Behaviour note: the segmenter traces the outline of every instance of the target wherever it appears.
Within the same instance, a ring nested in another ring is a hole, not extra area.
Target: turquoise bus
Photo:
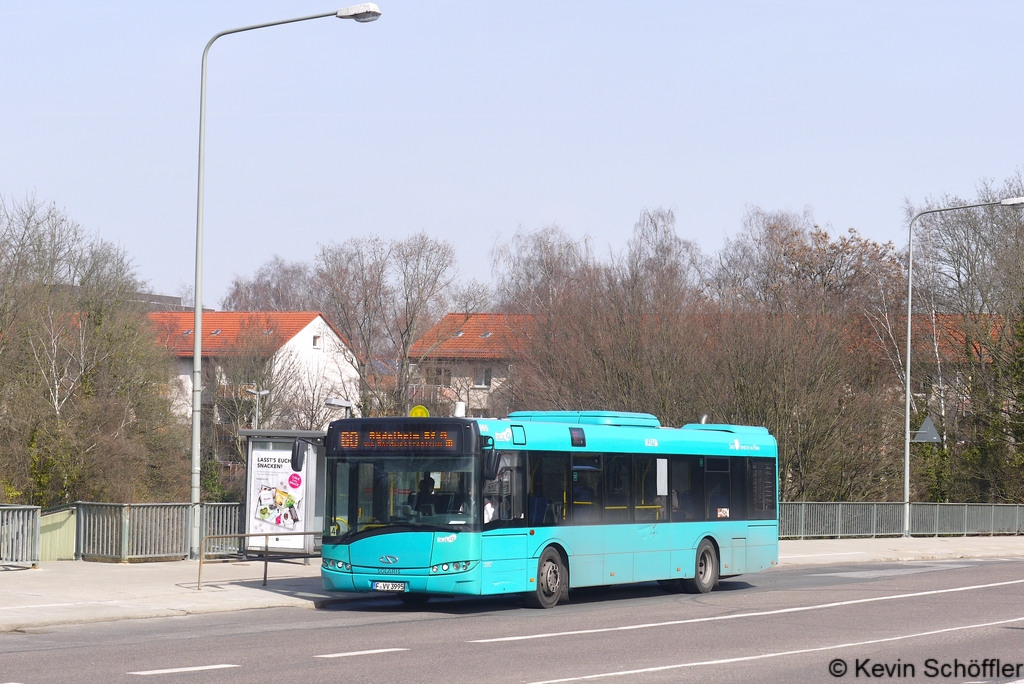
[[[389,592],[409,604],[424,603],[430,596],[522,594],[530,606],[551,608],[575,588],[656,580],[668,590],[703,594],[714,588],[720,578],[755,572],[778,563],[777,444],[765,428],[698,423],[667,429],[651,414],[593,411],[589,412],[516,412],[503,419],[427,418],[356,418],[332,422],[326,437],[327,474],[321,573],[326,591]]]

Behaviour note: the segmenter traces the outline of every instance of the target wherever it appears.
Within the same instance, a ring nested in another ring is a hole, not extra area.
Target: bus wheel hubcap
[[[556,564],[548,561],[545,566],[543,578],[545,592],[550,595],[557,593],[560,581],[558,568]]]

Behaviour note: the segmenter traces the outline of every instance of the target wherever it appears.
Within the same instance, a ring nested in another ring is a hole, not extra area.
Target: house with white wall
[[[502,417],[514,409],[515,398],[511,377],[518,348],[522,347],[523,328],[528,322],[527,317],[500,313],[448,313],[410,348],[410,359],[416,366],[417,383],[410,388],[411,399],[442,411],[448,410],[456,402],[466,402],[466,415],[478,417]]]
[[[310,429],[323,429],[329,421],[343,417],[323,404],[327,398],[338,398],[356,403],[359,398],[359,381],[355,356],[343,336],[318,312],[203,312],[202,350],[204,379],[203,406],[217,405],[216,399],[235,399],[248,402],[252,396],[244,390],[271,391],[261,398],[260,420],[264,426]],[[176,409],[186,420],[191,418],[194,335],[194,316],[192,312],[159,311],[148,314],[158,340],[174,356],[176,371],[169,388]],[[213,418],[218,423],[225,422],[222,416]]]

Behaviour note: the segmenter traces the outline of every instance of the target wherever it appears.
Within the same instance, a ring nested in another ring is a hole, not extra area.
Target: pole
[[[910,222],[908,229],[908,252],[907,317],[905,388],[905,434],[904,465],[904,489],[903,493],[904,513],[903,537],[911,537],[910,504],[910,453],[911,435],[910,420],[911,398],[911,344],[912,322],[912,267],[913,245],[913,228],[916,221],[922,216],[958,210],[990,206],[1016,206],[1018,197],[1011,200],[1006,200],[955,206],[921,211],[914,215]]]
[[[200,504],[201,437],[202,385],[202,264],[204,193],[206,93],[208,53],[214,42],[222,36],[275,26],[328,17],[353,18],[359,21],[373,20],[340,11],[289,19],[226,30],[216,34],[208,41],[202,56],[201,77],[197,203],[193,334],[194,338],[192,384],[191,499],[194,514],[190,537],[190,558],[196,559],[199,553],[200,535],[198,508]],[[349,8],[368,12],[372,6]],[[371,10],[379,12],[374,5]]]

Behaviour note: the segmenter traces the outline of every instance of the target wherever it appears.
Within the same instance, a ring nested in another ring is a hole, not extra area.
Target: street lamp
[[[253,429],[257,430],[259,426],[259,407],[260,397],[268,395],[271,391],[266,389],[262,390],[258,390],[251,388],[246,388],[245,392],[255,397],[255,410],[253,424]]]
[[[905,443],[904,466],[904,524],[903,537],[910,537],[911,532],[910,509],[910,455],[911,433],[910,423],[911,389],[910,375],[911,363],[912,301],[912,276],[913,228],[916,221],[924,215],[933,214],[980,207],[997,206],[1017,207],[1024,204],[1024,197],[1016,197],[995,201],[955,206],[921,211],[914,215],[909,225],[908,262],[907,332],[906,370],[905,377],[906,386],[905,393]]]
[[[329,17],[353,20],[360,23],[373,22],[382,14],[375,3],[364,3],[340,9],[336,12],[300,17],[227,30],[214,35],[206,45],[202,58],[200,112],[196,237],[194,303],[194,348],[192,404],[191,499],[193,513],[190,543],[190,558],[198,558],[200,539],[198,507],[200,501],[200,435],[202,389],[201,381],[202,325],[202,260],[204,193],[205,127],[207,58],[210,48],[217,39],[226,35],[275,26]]]
[[[332,409],[344,409],[344,417],[349,419],[352,415],[352,411],[353,405],[351,401],[338,398],[330,397],[325,400],[325,407]]]

